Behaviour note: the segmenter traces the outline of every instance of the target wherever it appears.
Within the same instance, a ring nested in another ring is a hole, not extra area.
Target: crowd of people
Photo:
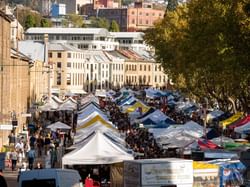
[[[20,172],[27,170],[38,169],[43,168],[43,164],[37,160],[42,157],[45,161],[44,168],[55,168],[58,160],[58,150],[59,146],[65,146],[70,145],[73,141],[72,133],[61,133],[59,130],[55,131],[48,131],[44,128],[45,124],[41,126],[39,122],[31,132],[30,130],[30,135],[28,139],[22,138],[16,142],[13,131],[9,137],[9,142],[13,148],[9,156],[12,164],[11,166],[13,171],[17,169],[17,163],[21,164]],[[127,148],[133,150],[135,159],[158,158],[163,158],[168,156],[165,151],[157,144],[152,133],[148,132],[147,128],[140,128],[137,123],[132,125],[128,114],[121,111],[119,105],[108,99],[102,102],[101,108],[106,111],[112,122],[119,131],[119,132],[125,136],[125,140],[127,144]],[[162,111],[174,121],[177,123],[184,123],[190,120],[200,123],[201,119],[194,114],[188,116],[180,112],[177,112],[174,108],[168,107],[164,102],[164,104],[159,100],[144,100],[145,104],[153,107]],[[60,113],[56,113],[56,119],[63,119],[70,122],[73,128],[78,119],[71,119],[72,115],[62,115],[65,117],[61,117]],[[46,112],[45,120],[54,120],[52,115]],[[89,171],[85,172],[89,174]],[[33,166],[37,163],[35,167]]]

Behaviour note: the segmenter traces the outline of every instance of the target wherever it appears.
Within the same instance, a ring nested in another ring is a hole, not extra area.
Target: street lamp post
[[[205,102],[203,105],[204,119],[203,123],[204,127],[204,137],[207,141],[207,112],[208,104],[208,100],[206,97],[204,98]]]

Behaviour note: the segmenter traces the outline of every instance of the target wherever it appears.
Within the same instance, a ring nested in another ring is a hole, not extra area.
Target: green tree
[[[35,27],[40,27],[41,25],[41,21],[42,17],[38,12],[34,11],[29,8],[25,7],[21,8],[20,7],[16,9],[15,15],[17,15],[17,18],[19,22],[25,29],[29,28],[30,27],[26,27],[26,22],[30,22],[29,20],[30,18],[31,19],[33,23],[32,26]],[[28,20],[26,19],[28,18]],[[29,18],[28,17],[29,16]]]
[[[120,30],[118,23],[114,20],[112,20],[110,25],[109,30],[111,32],[119,32]]]
[[[28,15],[25,20],[25,29],[27,29],[31,27],[33,27],[37,24],[35,24],[35,20],[34,16],[30,15]]]
[[[148,30],[145,36],[146,41],[155,47],[157,61],[160,62],[166,71],[174,80],[176,88],[181,90],[201,100],[206,97],[211,101],[217,101],[222,109],[227,110],[237,109],[247,111],[250,109],[249,103],[250,99],[250,76],[248,72],[250,71],[249,51],[250,47],[250,18],[246,11],[248,4],[248,0],[230,0],[226,1],[218,0],[190,0],[187,4],[178,6],[175,11],[167,11],[164,19],[160,22],[156,23],[155,28]]]
[[[83,18],[79,15],[74,14],[70,14],[68,18],[69,23],[74,27],[84,27],[84,23]]]
[[[109,21],[105,18],[97,17],[99,18],[93,17],[91,17],[90,20],[91,22],[90,27],[102,28],[106,28],[108,30],[110,26]]]
[[[51,21],[45,18],[42,18],[41,20],[41,24],[40,22],[41,27],[51,27],[52,25]]]

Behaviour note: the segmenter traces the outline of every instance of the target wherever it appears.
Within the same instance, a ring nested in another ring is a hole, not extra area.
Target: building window
[[[131,14],[134,15],[134,11],[132,11]]]
[[[52,58],[52,52],[49,53],[49,58]]]
[[[159,81],[161,84],[161,76],[159,76]]]
[[[151,68],[149,64],[148,67],[148,71],[151,71]]]
[[[71,53],[67,53],[67,58],[71,58]]]
[[[69,72],[67,75],[67,85],[71,85],[71,74]]]
[[[150,21],[146,20],[146,24],[149,24],[149,22]]]
[[[135,20],[133,18],[132,20],[132,24],[135,24]]]
[[[57,53],[57,58],[61,58],[62,56],[62,54],[61,53]]]
[[[155,82],[157,82],[157,76],[155,76]]]
[[[71,62],[67,62],[67,67],[70,68],[71,68]]]
[[[146,13],[146,16],[149,16],[149,13]]]
[[[61,85],[61,73],[57,73],[57,85]]]
[[[144,65],[144,71],[146,71],[146,65]]]
[[[155,71],[157,71],[157,66],[155,66]]]
[[[150,76],[148,76],[148,83],[150,83]]]
[[[61,62],[57,62],[57,68],[61,68]]]
[[[142,69],[142,65],[140,65],[140,72]]]

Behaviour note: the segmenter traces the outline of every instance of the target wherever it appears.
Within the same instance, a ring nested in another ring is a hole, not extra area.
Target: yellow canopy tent
[[[243,115],[243,112],[239,112],[235,114],[229,118],[225,120],[221,121],[220,120],[220,125],[224,128],[225,128],[229,125],[235,122],[240,119]]]
[[[129,107],[125,110],[126,113],[130,113],[133,112],[140,107],[142,108],[142,112],[145,113],[146,112],[151,108],[138,101],[135,103],[135,104]]]
[[[113,127],[112,124],[103,119],[101,116],[97,115],[96,116],[80,126],[75,129],[77,130],[91,126],[92,124],[96,124],[94,123],[98,121],[100,122],[105,126],[112,129],[115,129],[114,125]]]

